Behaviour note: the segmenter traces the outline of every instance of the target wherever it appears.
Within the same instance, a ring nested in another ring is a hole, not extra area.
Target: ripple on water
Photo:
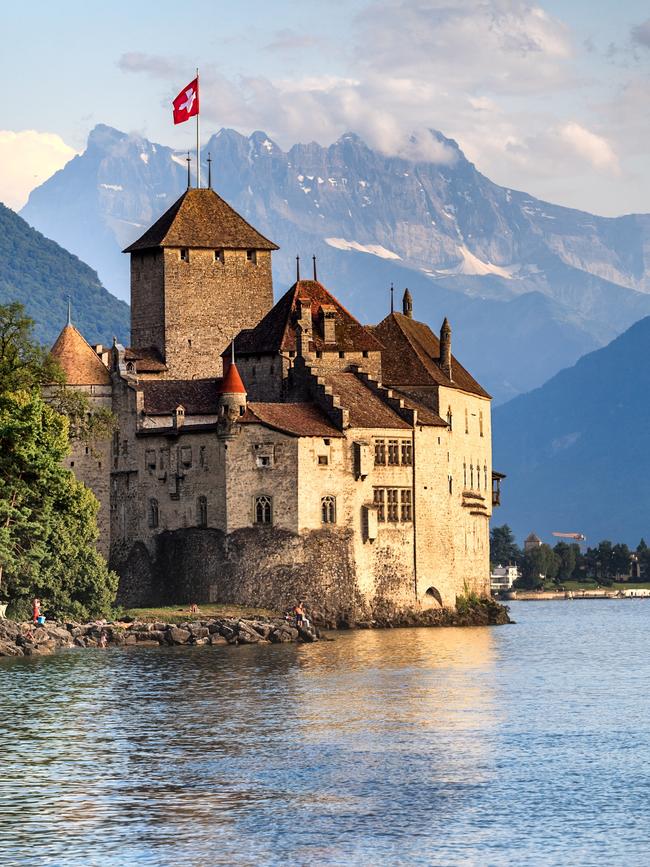
[[[307,646],[86,651],[0,662],[0,864],[12,865],[251,865],[298,864],[357,865],[598,865],[647,863],[650,857],[646,812],[648,784],[645,768],[650,753],[647,643],[650,603],[516,603],[516,626],[488,629],[397,630],[338,634],[336,642]]]

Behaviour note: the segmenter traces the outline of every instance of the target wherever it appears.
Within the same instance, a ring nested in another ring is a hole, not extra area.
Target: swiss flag
[[[198,75],[193,81],[183,88],[179,94],[173,101],[173,116],[174,124],[178,124],[186,121],[190,118],[199,114],[199,98]]]

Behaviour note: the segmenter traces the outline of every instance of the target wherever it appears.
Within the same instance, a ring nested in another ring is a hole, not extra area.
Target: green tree
[[[559,563],[557,577],[557,581],[567,581],[571,579],[573,575],[577,565],[580,552],[579,545],[574,543],[558,542],[553,549],[559,559]]]
[[[631,553],[628,547],[625,543],[618,543],[613,546],[611,561],[613,577],[622,577],[627,578],[630,572],[631,560]]]
[[[12,303],[7,305],[0,305],[0,393],[46,388],[48,403],[69,419],[68,431],[70,440],[80,440],[89,445],[98,440],[109,437],[115,425],[113,414],[105,408],[92,409],[84,392],[66,387],[65,374],[60,366],[43,347],[38,346],[32,339],[33,320],[25,315],[21,303]]]
[[[60,374],[43,351],[30,342],[30,323],[16,304],[0,307],[0,595],[10,600],[14,609],[21,609],[32,596],[40,596],[45,607],[57,614],[81,617],[108,613],[117,588],[117,576],[108,570],[106,563],[96,550],[98,504],[91,492],[60,464],[69,451],[70,418],[56,409],[40,392],[44,383],[53,383],[65,387]]]
[[[524,555],[521,568],[522,576],[517,582],[517,587],[523,589],[534,589],[541,586],[545,580],[554,580],[560,567],[560,558],[548,544],[543,544],[527,550]]]
[[[500,527],[493,527],[490,534],[490,562],[494,565],[507,565],[511,563],[519,563],[521,559],[521,551],[517,545],[513,533],[507,524]]]

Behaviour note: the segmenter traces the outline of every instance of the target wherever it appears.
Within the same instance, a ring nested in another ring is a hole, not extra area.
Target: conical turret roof
[[[230,362],[227,370],[217,390],[219,394],[247,394],[246,390],[238,370],[235,362]]]
[[[257,231],[212,189],[189,188],[180,197],[140,238],[125,249],[126,253],[161,247],[179,247],[217,249],[242,249],[275,250],[279,247]]]
[[[69,385],[107,385],[111,383],[111,377],[108,369],[91,346],[87,342],[74,325],[68,323],[60,333],[50,352],[51,356],[56,359],[66,374],[66,380]]]

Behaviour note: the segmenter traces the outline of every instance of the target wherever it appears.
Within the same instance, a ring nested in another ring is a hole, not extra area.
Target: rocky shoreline
[[[179,624],[141,621],[96,622],[83,624],[71,622],[47,623],[40,627],[28,622],[20,623],[8,620],[0,620],[0,656],[20,656],[47,655],[59,649],[77,647],[134,646],[142,647],[163,646],[188,646],[262,644],[298,642],[312,643],[321,639],[320,629],[297,627],[282,618],[249,620],[230,618],[211,618],[188,621]]]
[[[49,622],[40,627],[30,623],[0,619],[0,657],[47,655],[64,648],[85,648],[115,646],[202,646],[295,643],[311,643],[325,639],[320,629],[376,629],[422,627],[455,627],[500,625],[512,622],[508,615],[508,608],[491,599],[481,598],[465,602],[455,610],[435,609],[422,612],[395,612],[376,613],[372,620],[334,621],[312,612],[316,624],[309,628],[298,627],[284,618],[201,618],[178,623],[124,619],[120,621],[83,623],[69,622]]]

